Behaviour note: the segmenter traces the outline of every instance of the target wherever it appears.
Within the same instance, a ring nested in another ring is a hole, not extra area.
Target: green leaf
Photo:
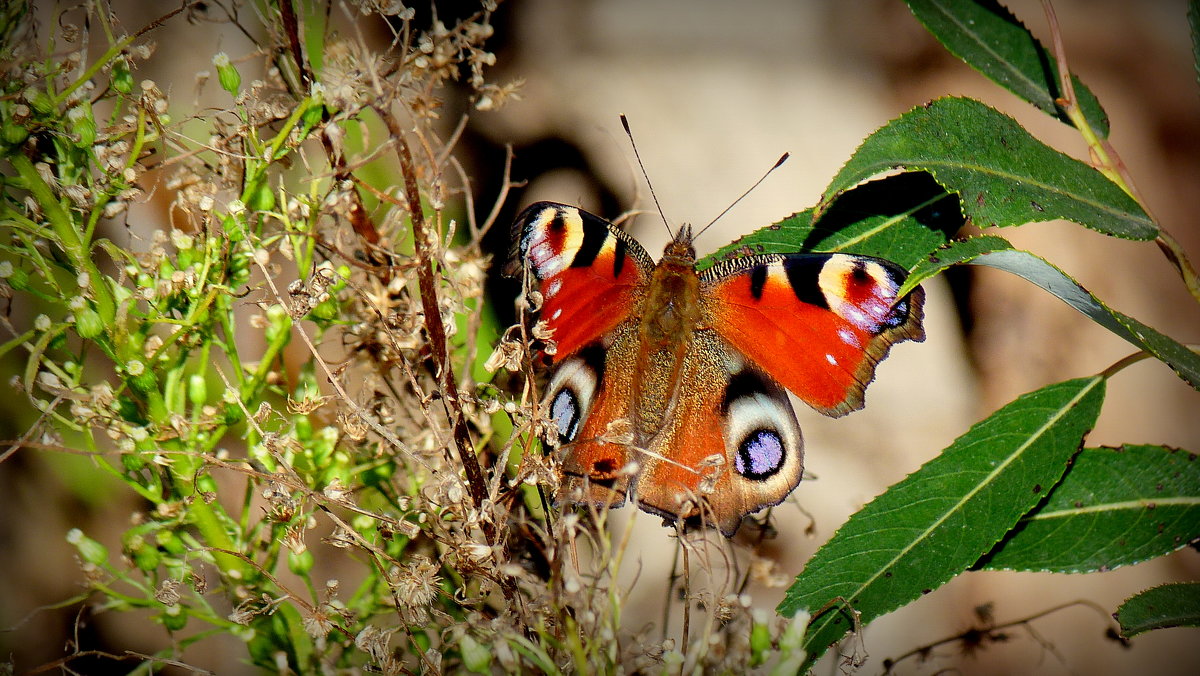
[[[969,261],[971,264],[992,267],[1013,273],[1037,285],[1140,349],[1145,350],[1172,368],[1178,376],[1194,388],[1200,389],[1200,356],[1178,342],[1128,316],[1109,308],[1059,269],[1038,256],[1025,251],[1008,250],[985,253]]]
[[[1103,571],[1169,554],[1200,537],[1200,464],[1196,455],[1183,451],[1148,445],[1130,445],[1119,448],[1084,448],[1062,480],[1039,506],[1025,516],[994,550],[982,559],[976,568],[992,570],[1041,571],[1073,573]]]
[[[928,256],[911,269],[909,276],[895,296],[902,297],[910,292],[923,281],[930,278],[954,265],[967,262],[987,252],[1012,248],[1011,242],[999,237],[986,235],[951,242]]]
[[[1061,219],[1070,220],[1109,235],[1132,239],[1153,239],[1159,230],[1135,200],[1097,170],[1038,141],[1011,118],[977,101],[964,98],[942,98],[911,110],[870,135],[832,181],[817,208],[818,213],[840,193],[874,175],[899,167],[930,172],[941,186],[960,195],[964,214],[978,227],[998,227]]]
[[[949,51],[979,72],[1041,110],[1067,124],[1073,124],[1055,101],[1063,96],[1056,59],[1007,8],[992,0],[906,0],[909,8],[930,33]],[[1072,76],[1073,89],[1089,126],[1101,138],[1107,137],[1109,130],[1108,118],[1095,96],[1077,77]]]
[[[1020,397],[971,428],[942,453],[860,510],[814,555],[776,609],[786,617],[803,610],[814,614],[806,637],[809,665],[851,628],[847,605],[855,610],[864,624],[937,588],[973,564],[996,544],[1059,480],[1098,415],[1105,391],[1105,381],[1099,376],[1055,383]]]
[[[815,224],[812,219],[813,210],[809,209],[738,239],[698,263],[701,270],[720,260],[739,255],[768,253],[831,252],[850,253],[880,257],[909,268],[942,244],[962,226],[963,222],[956,196],[948,193],[927,174],[919,172],[894,175],[865,183],[841,195]]]
[[[1123,635],[1128,638],[1154,629],[1189,626],[1200,626],[1200,583],[1191,582],[1161,585],[1144,591],[1128,599],[1121,605],[1116,614]]]

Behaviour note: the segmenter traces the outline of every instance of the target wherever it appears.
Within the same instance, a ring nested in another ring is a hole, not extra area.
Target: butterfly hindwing
[[[558,437],[547,440],[548,444],[558,452],[564,477],[556,502],[584,503],[604,507],[618,506],[624,503],[631,475],[627,464],[632,457],[628,450],[635,445],[632,433],[630,379],[624,375],[633,371],[631,344],[634,322],[626,322],[602,340],[589,344],[557,366],[548,384],[545,400]]]
[[[519,214],[513,226],[514,248],[506,273],[517,276],[523,268],[531,274],[532,289],[541,293],[542,301],[539,315],[553,332],[552,338],[558,347],[553,361],[561,361],[609,332],[630,316],[647,281],[653,262],[640,244],[605,220],[572,206],[549,202],[537,202]]]
[[[687,396],[681,397],[659,433],[646,440],[635,492],[642,508],[667,518],[711,524],[731,537],[745,515],[782,502],[800,481],[803,469],[803,445],[801,432],[786,392],[771,378],[746,360],[714,330],[698,331],[682,368],[681,385]]]
[[[747,257],[716,265],[701,275],[709,300],[708,313],[712,326],[736,348],[807,404],[826,415],[839,416],[862,407],[864,387],[873,379],[875,365],[884,358],[893,343],[908,339],[919,341],[925,337],[921,326],[923,293],[920,288],[901,300],[895,295],[907,274],[902,268],[881,259],[847,254],[784,254]]]

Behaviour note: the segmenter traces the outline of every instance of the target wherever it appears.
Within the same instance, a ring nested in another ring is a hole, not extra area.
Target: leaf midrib
[[[1079,508],[1071,508],[1039,513],[1025,518],[1024,521],[1034,521],[1052,519],[1060,519],[1095,513],[1114,512],[1126,510],[1147,510],[1152,504],[1155,508],[1165,506],[1200,506],[1200,498],[1184,496],[1163,498],[1131,500],[1102,503]]]

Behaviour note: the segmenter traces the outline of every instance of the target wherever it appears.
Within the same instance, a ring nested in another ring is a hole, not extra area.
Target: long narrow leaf
[[[968,262],[979,256],[992,251],[1012,249],[1011,243],[1000,237],[986,235],[951,242],[924,259],[911,269],[909,276],[897,293],[897,297],[903,297],[922,282],[955,265]]]
[[[1038,507],[1026,516],[977,567],[992,570],[1041,571],[1072,573],[1103,571],[1165,555],[1200,538],[1200,463],[1196,455],[1180,450],[1146,445],[1083,449],[1064,478]]]
[[[1116,614],[1124,636],[1129,637],[1155,629],[1186,626],[1196,627],[1200,625],[1200,583],[1179,583],[1163,585],[1146,590],[1125,601]]]
[[[814,615],[806,637],[809,665],[851,628],[847,606],[856,611],[864,624],[937,588],[973,564],[1058,482],[1098,415],[1106,386],[1102,377],[1093,377],[1060,382],[1020,397],[970,429],[942,453],[859,511],[815,554],[777,609],[787,617],[802,609]]]
[[[992,267],[1013,273],[1037,285],[1140,349],[1146,350],[1171,367],[1177,375],[1194,388],[1200,389],[1200,356],[1178,342],[1128,316],[1109,308],[1059,269],[1036,255],[1020,250],[1000,250],[984,253],[969,261],[971,264]]]
[[[1011,118],[978,101],[964,98],[942,98],[911,110],[870,135],[829,184],[818,207],[819,213],[840,193],[870,177],[895,168],[927,171],[946,189],[960,194],[964,215],[980,227],[1007,226],[1058,219],[1069,220],[1112,236],[1145,240],[1155,238],[1159,230],[1137,202],[1097,170],[1038,141]]]
[[[993,0],[905,0],[916,17],[950,52],[987,77],[1052,116],[1067,124],[1072,122],[1055,102],[1063,96],[1060,90],[1060,79],[1055,58],[1009,10]],[[1090,127],[1100,137],[1107,137],[1109,130],[1108,118],[1095,96],[1078,78],[1073,76],[1073,89]]]
[[[829,252],[849,253],[881,257],[905,267],[911,267],[941,245],[963,226],[963,220],[956,196],[949,193],[924,172],[910,172],[867,182],[841,195],[817,222],[813,222],[813,209],[808,209],[736,240],[700,262],[699,267],[704,268],[721,259],[737,255],[766,253]]]

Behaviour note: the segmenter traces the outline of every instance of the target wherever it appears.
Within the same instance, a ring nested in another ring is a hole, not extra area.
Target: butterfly
[[[513,223],[513,246],[505,274],[527,277],[526,293],[555,346],[544,353],[553,366],[543,404],[549,415],[543,440],[560,458],[563,477],[555,502],[615,507],[631,496],[642,509],[670,520],[712,525],[732,537],[747,514],[781,503],[800,482],[803,469],[803,440],[787,391],[825,415],[837,417],[862,407],[864,390],[893,343],[904,340],[923,341],[921,288],[897,299],[907,271],[883,259],[847,254],[769,254],[740,256],[698,271],[691,226],[680,227],[657,264],[635,239],[609,222],[574,206],[540,201],[526,208]]]

